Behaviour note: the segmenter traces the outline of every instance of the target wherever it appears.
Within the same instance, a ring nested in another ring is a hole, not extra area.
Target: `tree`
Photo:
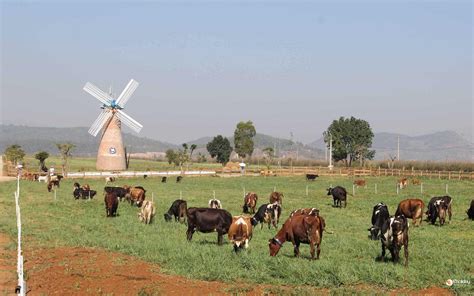
[[[175,163],[176,159],[176,154],[174,150],[172,149],[168,149],[165,154],[169,164],[171,164]]]
[[[197,147],[197,145],[196,144],[192,144],[190,147],[190,159],[192,159],[192,155],[194,151]]]
[[[6,159],[10,161],[16,165],[17,164],[21,161],[22,161],[25,155],[25,153],[21,147],[20,145],[14,144],[6,148],[4,152]]]
[[[364,120],[352,117],[348,118],[341,117],[337,120],[334,120],[327,130],[323,133],[324,141],[328,144],[332,135],[333,157],[333,161],[344,161],[346,166],[351,166],[353,161],[358,160],[363,164],[366,159],[373,159],[376,151],[368,149],[372,146],[372,140],[374,135],[368,122]]]
[[[48,170],[45,165],[45,160],[49,157],[49,153],[45,151],[41,151],[35,154],[35,159],[39,160],[40,164],[40,170],[45,172],[49,171]]]
[[[263,151],[264,159],[268,170],[270,170],[271,165],[273,162],[275,156],[274,151],[275,150],[271,147],[266,147]]]
[[[224,166],[229,161],[232,150],[233,150],[230,144],[230,141],[226,138],[221,135],[217,135],[219,136],[214,137],[212,141],[208,143],[206,147],[208,151],[212,158],[216,158],[217,162],[222,164]]]
[[[244,158],[247,156],[251,156],[254,150],[254,143],[253,138],[256,134],[256,129],[251,121],[244,122],[242,121],[237,124],[234,134],[234,140],[235,150],[240,157]]]
[[[71,156],[72,156],[71,152],[74,147],[75,149],[75,145],[71,143],[57,143],[56,145],[58,149],[60,152],[61,157],[63,161],[62,164],[62,173],[63,175],[67,175],[68,167],[68,161]]]

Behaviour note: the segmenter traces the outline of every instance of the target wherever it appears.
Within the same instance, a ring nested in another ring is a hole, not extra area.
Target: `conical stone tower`
[[[117,171],[126,170],[126,157],[122,139],[121,128],[121,123],[119,119],[114,114],[106,125],[101,139],[97,157],[96,166],[96,170],[109,171]]]

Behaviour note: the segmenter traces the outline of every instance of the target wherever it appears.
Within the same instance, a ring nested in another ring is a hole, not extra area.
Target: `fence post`
[[[446,194],[450,194],[448,192],[448,184],[446,184],[445,187]]]
[[[154,192],[152,192],[152,202],[154,202]]]
[[[246,191],[244,186],[243,188],[243,195],[244,199],[246,195]]]
[[[308,196],[308,185],[306,185],[306,196]]]
[[[377,194],[377,184],[375,184],[375,194]]]
[[[396,188],[397,196],[399,193],[399,188],[400,190],[399,185],[397,182]]]
[[[422,184],[421,182],[420,187],[421,194],[423,194],[423,182]]]
[[[353,191],[352,189],[353,193],[353,197],[355,194],[355,184],[353,184],[353,189],[352,187]]]
[[[274,192],[276,192],[276,186],[274,186],[273,191]]]

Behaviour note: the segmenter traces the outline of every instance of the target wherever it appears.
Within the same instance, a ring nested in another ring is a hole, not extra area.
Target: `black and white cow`
[[[382,252],[381,259],[385,258],[386,247],[388,248],[391,254],[392,260],[394,262],[398,262],[400,258],[399,253],[402,246],[404,247],[405,266],[408,266],[408,222],[407,218],[403,215],[398,215],[400,216],[391,217],[385,221],[382,227],[381,234],[381,238]]]
[[[370,232],[370,237],[373,241],[379,239],[379,230],[380,232],[384,223],[384,222],[390,218],[389,211],[387,205],[381,202],[381,203],[376,204],[373,208],[373,212],[371,220],[372,224],[372,227],[368,229]]]
[[[347,192],[345,188],[340,186],[335,186],[337,187],[331,188],[331,187],[326,190],[328,191],[327,195],[332,195],[333,197],[334,203],[334,207],[342,207],[342,202],[344,202],[344,208],[346,207],[347,203]]]
[[[452,198],[449,196],[444,196],[440,197],[432,197],[428,204],[428,208],[426,213],[427,215],[427,219],[433,226],[436,222],[437,218],[439,218],[440,225],[444,225],[447,213],[449,217],[449,222],[451,221],[452,213]]]
[[[251,219],[252,226],[256,226],[258,223],[262,223],[261,228],[262,230],[264,222],[265,223],[269,224],[268,225],[269,230],[272,224],[276,229],[279,222],[279,218],[281,214],[282,209],[280,204],[276,202],[272,204],[264,204],[260,206],[257,212]]]
[[[209,208],[220,209],[222,208],[221,201],[217,199],[213,198],[214,199],[210,199],[208,203]]]

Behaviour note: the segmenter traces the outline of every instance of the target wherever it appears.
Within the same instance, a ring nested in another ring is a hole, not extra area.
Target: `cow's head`
[[[332,193],[332,188],[330,187],[326,190],[328,191],[327,195],[331,195]]]
[[[248,205],[245,203],[243,206],[243,213],[248,213],[249,212]]]
[[[448,205],[442,200],[437,200],[435,203],[436,210],[438,214],[440,223],[440,225],[444,225],[446,217],[446,213],[448,208]]]
[[[139,221],[142,222],[146,219],[145,218],[143,214],[141,213],[143,212],[139,212],[138,215]]]
[[[278,253],[282,245],[282,242],[276,238],[273,238],[269,240],[269,246],[270,256],[276,256]]]
[[[164,216],[165,221],[169,222],[173,219],[172,218],[171,214],[167,213],[165,213]]]
[[[77,199],[81,197],[81,193],[82,189],[80,188],[76,188],[73,192],[74,199],[75,198]]]
[[[368,229],[369,233],[370,231],[370,236],[371,240],[377,240],[379,237],[379,233],[380,229],[377,227],[373,226]]]

